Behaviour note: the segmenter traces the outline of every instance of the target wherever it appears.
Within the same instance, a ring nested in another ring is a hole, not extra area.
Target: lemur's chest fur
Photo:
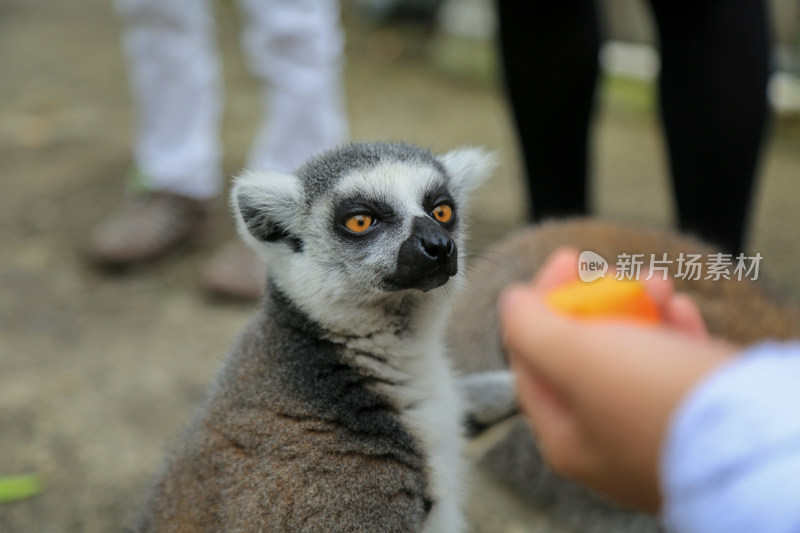
[[[440,524],[430,531],[445,531],[440,521],[448,521],[453,527],[461,522],[457,512],[461,467],[461,406],[446,357],[442,335],[443,309],[415,309],[408,315],[383,314],[371,324],[369,333],[360,335],[335,333],[315,325],[276,290],[271,296],[265,319],[270,323],[265,345],[269,347],[269,374],[281,382],[277,388],[293,400],[276,415],[302,418],[308,417],[329,422],[349,436],[346,446],[351,452],[384,457],[418,473],[424,484],[420,488],[430,523]],[[292,348],[284,352],[274,349],[282,346]],[[279,406],[283,403],[277,398],[270,404]]]
[[[422,450],[430,496],[439,508],[452,506],[456,502],[461,481],[461,400],[457,395],[451,370],[446,355],[446,349],[442,333],[445,314],[435,308],[431,313],[422,313],[407,325],[407,330],[396,332],[390,328],[362,337],[339,338],[345,360],[352,363],[360,374],[368,377],[370,387],[392,404],[403,427]]]

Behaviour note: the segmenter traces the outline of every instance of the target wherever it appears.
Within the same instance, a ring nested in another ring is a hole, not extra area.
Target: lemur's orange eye
[[[369,215],[364,214],[360,214],[351,217],[347,219],[345,223],[345,227],[349,230],[355,233],[363,233],[372,225],[373,221],[373,217]]]
[[[440,204],[433,209],[432,213],[435,218],[442,223],[446,223],[450,222],[453,218],[453,210],[451,206],[447,204]]]

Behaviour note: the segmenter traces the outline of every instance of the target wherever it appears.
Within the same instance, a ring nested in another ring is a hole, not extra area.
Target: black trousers
[[[664,128],[680,229],[699,236],[733,253],[741,251],[750,208],[755,176],[769,114],[766,91],[770,65],[770,42],[766,8],[763,0],[649,0],[659,35],[661,70],[658,83],[661,119]],[[533,220],[589,213],[587,189],[588,133],[593,110],[601,32],[595,0],[570,0],[528,3],[497,0],[500,30],[499,35],[505,81],[525,161]]]

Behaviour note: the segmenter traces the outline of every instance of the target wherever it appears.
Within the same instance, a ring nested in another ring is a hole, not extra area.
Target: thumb
[[[579,355],[575,352],[564,353],[563,346],[564,340],[576,334],[577,325],[565,318],[555,315],[545,305],[542,294],[535,286],[518,284],[508,287],[501,297],[499,306],[501,330],[504,346],[517,362],[517,368],[535,373],[540,381],[549,384],[556,396],[561,396],[560,390],[570,379]]]

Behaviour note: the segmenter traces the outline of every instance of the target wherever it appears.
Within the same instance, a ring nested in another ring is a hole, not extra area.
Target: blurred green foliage
[[[42,483],[38,476],[34,474],[28,474],[15,476],[0,477],[0,503],[10,502],[29,498],[39,494],[43,489]]]

